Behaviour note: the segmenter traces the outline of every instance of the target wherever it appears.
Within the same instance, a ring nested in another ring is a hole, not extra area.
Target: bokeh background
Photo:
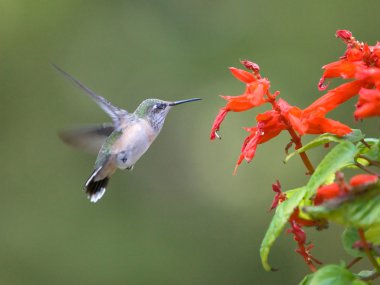
[[[380,1],[249,1],[159,0],[143,1],[36,1],[0,0],[0,117],[1,121],[0,252],[0,284],[282,284],[297,284],[308,271],[300,257],[294,253],[295,244],[290,236],[284,233],[276,244],[270,256],[271,263],[280,270],[270,274],[262,269],[259,257],[259,247],[272,215],[268,210],[273,197],[271,185],[278,178],[286,190],[305,184],[304,169],[297,157],[284,166],[284,147],[289,140],[285,134],[259,148],[257,156],[251,164],[243,163],[234,177],[232,173],[245,133],[241,126],[251,126],[258,111],[229,115],[222,128],[223,140],[214,142],[208,140],[210,127],[218,110],[224,103],[219,94],[238,95],[245,87],[230,75],[227,66],[239,66],[239,59],[248,58],[260,64],[263,75],[270,78],[273,91],[278,90],[292,104],[305,107],[322,94],[317,89],[322,65],[335,60],[344,53],[345,45],[333,37],[336,29],[350,29],[357,38],[373,44],[380,39],[378,14]],[[170,113],[160,136],[131,172],[121,170],[115,174],[103,199],[95,205],[88,202],[81,188],[92,170],[95,157],[66,147],[57,137],[57,131],[74,125],[109,121],[108,117],[85,95],[51,68],[50,63],[57,64],[116,105],[131,111],[145,98],[161,98],[169,101],[201,96],[203,101],[180,106]],[[340,246],[341,227],[332,225],[330,230],[315,234],[310,230],[309,237],[316,245],[315,256],[326,262],[349,260]],[[368,135],[378,136],[379,121],[354,122],[352,115],[355,101],[350,101],[330,116],[357,128],[363,128]],[[325,151],[311,152],[312,162],[317,163]]]

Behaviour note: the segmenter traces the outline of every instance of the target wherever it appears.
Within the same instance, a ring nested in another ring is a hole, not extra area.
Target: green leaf
[[[269,252],[275,241],[282,231],[282,230],[296,207],[297,207],[305,195],[306,188],[302,187],[297,189],[289,190],[292,194],[289,198],[282,203],[278,205],[274,216],[265,235],[260,248],[260,253],[262,264],[265,270],[269,271],[273,268],[269,265],[268,260]]]
[[[358,193],[359,194],[352,193],[343,197],[339,197],[328,201],[322,205],[305,207],[303,210],[314,218],[323,218],[331,220],[349,227],[368,229],[373,226],[380,226],[380,184],[375,184],[372,189]]]
[[[311,177],[307,185],[306,184],[307,192],[307,198],[313,196],[316,192],[317,188],[326,182],[331,175],[335,174],[335,172],[348,165],[354,163],[354,156],[356,152],[356,148],[355,145],[348,141],[340,143],[333,148],[324,158],[320,163]]]
[[[313,274],[308,274],[308,276],[307,274],[299,284],[300,285],[309,285],[313,277]]]
[[[366,145],[361,142],[359,142],[356,147],[357,147],[357,153],[358,155],[362,155],[372,160],[379,161],[380,159],[380,147],[379,143],[380,143],[379,139],[370,138],[366,139],[365,138]],[[360,159],[359,162],[365,165],[367,164],[367,160]],[[369,149],[367,145],[371,146],[369,147]]]
[[[287,155],[283,162],[287,163],[294,155],[310,150],[319,146],[324,145],[331,142],[337,142],[337,143],[345,141],[349,141],[353,143],[355,143],[359,141],[364,138],[364,136],[361,131],[362,130],[357,129],[353,129],[351,133],[343,137],[343,138],[332,134],[326,133],[319,136],[314,139],[305,145],[301,148]]]
[[[357,279],[357,277],[343,266],[335,265],[326,265],[311,275],[311,278],[308,278],[307,283],[302,283],[305,285],[362,285],[366,285],[369,284],[361,280]]]
[[[374,275],[376,271],[374,270],[364,270],[360,271],[357,275],[361,278],[369,278],[369,277],[373,276],[373,273]]]
[[[349,141],[355,143],[365,138],[365,137],[361,131],[360,129],[352,129],[352,132],[348,134],[343,137],[344,139]]]
[[[369,229],[365,231],[365,236],[368,242],[369,242],[375,245],[380,245],[380,225],[375,226],[369,228]]]
[[[364,252],[359,250],[355,248],[353,248],[353,244],[360,239],[358,232],[358,230],[354,228],[346,228],[342,235],[342,240],[343,246],[346,252],[350,255],[354,257],[362,257],[366,256]]]
[[[341,138],[335,135],[331,134],[322,134],[311,141],[302,147],[286,156],[287,157],[283,160],[286,164],[293,156],[317,147],[324,144],[332,142],[338,142],[343,141],[343,138]]]

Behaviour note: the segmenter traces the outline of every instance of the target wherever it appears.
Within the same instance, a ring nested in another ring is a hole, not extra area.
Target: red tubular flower
[[[375,183],[380,179],[376,175],[364,174],[360,174],[352,177],[350,180],[348,186],[343,180],[340,184],[335,182],[327,185],[324,185],[318,188],[316,195],[314,199],[314,205],[319,205],[331,199],[346,195],[350,191],[352,187],[365,186],[370,185]]]
[[[336,183],[331,183],[333,184],[324,185],[318,188],[316,195],[314,199],[314,205],[319,205],[330,199],[338,197],[341,193],[341,190],[338,184]]]
[[[302,120],[303,125],[305,129],[304,133],[300,132],[301,135],[306,134],[318,134],[329,133],[334,134],[341,137],[348,134],[352,132],[351,128],[337,121],[330,119],[329,119],[322,117],[313,117],[308,116],[307,118],[303,117]]]
[[[354,81],[344,84],[330,91],[315,102],[308,108],[314,108],[317,106],[326,113],[355,95],[360,94],[354,115],[356,119],[361,119],[373,116],[380,116],[380,57],[380,42],[374,46],[370,46],[366,43],[362,43],[356,40],[348,30],[338,30],[335,35],[347,44],[347,49],[344,56],[338,61],[328,64],[323,67],[325,70],[318,85],[319,89],[324,90],[329,85],[324,85],[325,78],[333,78],[354,79]]]
[[[224,109],[226,108],[221,108],[217,116],[214,121],[211,131],[210,135],[210,139],[213,140],[215,139],[217,135],[217,131],[218,131],[222,122],[227,114],[228,110]]]
[[[254,74],[251,73],[247,71],[240,69],[232,67],[229,68],[232,74],[238,79],[243,82],[248,84],[251,83],[255,82],[257,80]]]
[[[355,118],[358,119],[362,119],[374,116],[380,116],[380,90],[376,89],[366,89],[364,88],[360,90],[359,94],[360,94],[358,102],[356,105],[356,110],[354,114]]]
[[[297,107],[291,106],[284,100],[280,99],[278,102],[278,106],[280,107],[282,116],[289,122],[292,128],[298,132],[300,136],[307,134],[317,134],[330,133],[342,136],[352,132],[351,128],[337,121],[325,118],[324,116],[327,111],[326,110],[321,103],[315,102],[303,111]],[[338,104],[339,98],[336,104]]]
[[[238,79],[246,84],[246,90],[242,95],[238,96],[220,96],[224,99],[228,101],[225,107],[221,108],[213,124],[210,135],[211,141],[217,137],[216,133],[220,128],[220,126],[226,115],[230,111],[238,112],[245,111],[250,109],[261,105],[266,102],[264,96],[268,91],[270,86],[270,82],[264,78],[260,78],[259,74],[254,74],[247,71],[231,67],[230,70],[233,75]]]
[[[240,112],[245,111],[250,109],[261,105],[266,102],[264,96],[269,88],[269,81],[264,78],[252,83],[247,84],[245,93],[239,96],[220,96],[224,99],[228,101],[228,102],[225,108],[230,111]]]
[[[357,80],[347,83],[343,84],[334,89],[330,90],[326,94],[319,98],[306,108],[304,110],[304,114],[308,114],[317,113],[321,115],[324,115],[329,112],[333,110],[340,105],[359,93],[360,89],[367,83],[363,80]]]
[[[323,90],[327,89],[328,85],[324,85],[325,79],[330,78],[337,78],[339,77],[345,79],[354,78],[357,73],[358,72],[364,69],[364,63],[359,61],[351,62],[345,59],[344,60],[340,60],[326,65],[321,68],[325,69],[325,70],[318,84],[318,89]]]
[[[379,179],[379,177],[375,175],[365,174],[361,174],[359,175],[353,176],[350,180],[349,184],[353,187],[368,185],[376,183]]]
[[[378,89],[380,89],[380,68],[374,67],[370,67],[372,68],[368,68],[357,75],[358,79],[364,80],[369,83],[367,85],[369,86],[364,86],[364,88],[370,88],[374,86]],[[380,61],[380,56],[379,58],[379,63]]]
[[[257,122],[258,122],[256,127],[246,129],[250,134],[245,140],[242,147],[241,154],[238,160],[235,169],[236,173],[237,166],[241,164],[244,159],[248,162],[252,160],[255,154],[258,145],[268,141],[278,135],[281,131],[286,129],[287,127],[281,118],[281,116],[276,110],[271,110],[264,113],[260,114],[256,117]]]

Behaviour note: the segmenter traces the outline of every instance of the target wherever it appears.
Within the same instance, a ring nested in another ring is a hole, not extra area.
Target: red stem
[[[268,101],[272,106],[273,110],[276,110],[279,114],[282,120],[287,127],[287,129],[289,133],[292,138],[292,142],[294,142],[296,150],[301,148],[302,146],[301,138],[296,133],[289,122],[288,121],[282,114],[281,108],[278,105],[275,99],[276,99],[276,92],[274,96],[268,91],[267,93]],[[304,152],[303,152],[299,154],[304,164],[308,171],[309,175],[313,174],[315,170],[313,166],[306,153]]]
[[[315,170],[306,153],[307,152],[302,152],[299,154],[304,164],[308,171],[309,176],[310,175],[313,174]],[[297,135],[292,127],[290,127],[289,126],[288,131],[292,138],[293,143],[294,142],[296,150],[301,148],[302,147],[302,143],[300,137]]]
[[[350,268],[364,258],[360,257],[358,257],[354,259],[346,266],[347,269],[351,269]]]
[[[364,230],[362,229],[358,229],[358,231],[361,241],[363,245],[364,250],[369,260],[374,267],[379,274],[380,272],[380,267],[376,260],[372,254],[367,241],[365,237]]]
[[[307,263],[307,264],[309,268],[312,272],[316,272],[317,270],[317,269],[314,265],[314,263],[313,265],[310,261],[310,263]]]

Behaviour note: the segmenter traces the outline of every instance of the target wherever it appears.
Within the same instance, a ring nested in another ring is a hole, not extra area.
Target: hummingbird
[[[135,164],[148,149],[152,143],[158,136],[164,124],[165,118],[172,107],[185,103],[201,100],[200,98],[195,98],[171,102],[158,99],[147,99],[141,102],[134,112],[130,113],[113,105],[104,98],[98,95],[79,81],[59,67],[53,64],[53,67],[66,78],[81,89],[87,94],[99,105],[102,110],[110,116],[112,123],[108,123],[79,127],[69,130],[64,131],[59,134],[61,139],[69,145],[86,151],[92,153],[98,152],[97,158],[94,165],[93,171],[84,185],[84,189],[91,202],[95,203],[104,195],[111,176],[113,175],[118,168],[131,170]]]

